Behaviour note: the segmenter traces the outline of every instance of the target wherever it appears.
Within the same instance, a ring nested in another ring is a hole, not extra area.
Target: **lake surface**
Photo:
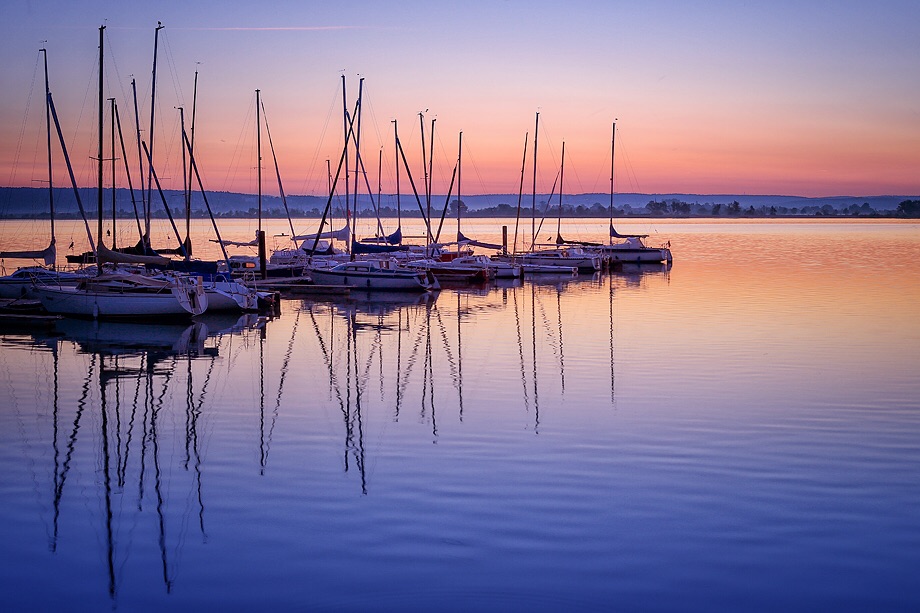
[[[51,330],[0,330],[0,606],[5,610],[605,610],[682,611],[919,610],[920,548],[920,226],[915,222],[855,220],[631,221],[621,231],[652,231],[651,243],[670,241],[675,264],[591,276],[539,278],[478,288],[449,288],[428,296],[353,294],[347,301],[285,300],[278,318],[204,316],[191,325],[161,326],[63,321]],[[463,234],[494,242],[513,220],[465,220]],[[579,220],[563,225],[566,238],[602,239],[607,221]],[[249,240],[254,221],[229,222],[224,236]],[[23,240],[20,222],[2,222],[0,235],[8,244]],[[59,228],[59,244],[78,239],[82,226]],[[287,222],[273,221],[269,233],[284,233]]]

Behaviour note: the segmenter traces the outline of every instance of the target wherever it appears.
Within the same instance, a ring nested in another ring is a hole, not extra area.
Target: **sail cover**
[[[501,245],[495,244],[474,240],[464,236],[461,232],[458,231],[457,240],[458,243],[466,243],[470,245],[480,247],[486,249],[494,249],[499,250],[504,247]]]
[[[258,246],[258,240],[256,239],[246,242],[237,241],[229,240],[225,240],[209,239],[213,242],[219,243],[224,246],[251,247]]]
[[[25,259],[42,260],[46,266],[54,265],[56,258],[56,248],[53,240],[46,249],[38,250],[10,251],[0,251],[0,258],[17,259]]]
[[[170,263],[170,259],[157,255],[138,255],[119,252],[111,250],[100,244],[98,247],[97,260],[101,263],[109,262],[110,263],[133,264],[147,264],[159,266],[166,266]]]
[[[408,251],[410,247],[401,245],[394,245],[367,243],[352,241],[352,253],[356,254],[385,253],[403,251]]]
[[[306,240],[329,239],[339,240],[344,242],[348,240],[349,234],[349,229],[347,225],[338,230],[331,230],[325,232],[294,236],[292,240],[298,240],[302,241]]]
[[[395,232],[385,238],[388,243],[392,245],[397,245],[402,243],[402,237],[401,226]]]

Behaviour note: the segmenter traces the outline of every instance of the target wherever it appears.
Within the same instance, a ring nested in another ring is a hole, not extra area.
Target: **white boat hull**
[[[88,290],[77,287],[67,287],[35,286],[33,293],[49,313],[96,319],[106,319],[110,318],[131,319],[187,317],[204,313],[208,306],[208,297],[200,283],[179,282],[159,293],[104,290]]]
[[[666,248],[655,248],[651,247],[641,248],[625,248],[619,249],[615,247],[606,247],[602,252],[604,256],[609,262],[640,263],[656,263],[671,262],[672,258],[670,250]]]
[[[204,283],[204,288],[208,298],[208,311],[251,311],[258,310],[259,297],[257,291],[235,281],[209,281]]]
[[[311,268],[307,272],[314,282],[319,285],[341,286],[369,290],[410,291],[426,291],[432,287],[431,283],[426,272],[396,271],[381,270],[364,272],[338,271],[333,268],[327,269],[319,269]]]

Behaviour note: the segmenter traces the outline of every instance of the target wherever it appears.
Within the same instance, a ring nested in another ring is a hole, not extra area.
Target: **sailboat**
[[[330,185],[329,194],[310,253],[306,270],[315,284],[370,290],[413,291],[426,291],[439,288],[437,281],[429,272],[400,267],[394,257],[371,261],[355,260],[330,266],[328,260],[321,265],[314,263],[314,255],[329,214],[336,187],[348,154],[350,143],[354,142],[355,126],[354,118],[346,113],[346,130],[345,141],[335,175]]]
[[[462,151],[462,133],[460,131],[457,162],[454,172],[457,188],[457,238],[456,242],[439,243],[441,228],[448,209],[454,182],[453,178],[451,184],[441,217],[441,223],[425,258],[407,262],[408,267],[430,271],[440,282],[478,284],[486,283],[494,277],[493,268],[487,258],[473,256],[470,240],[464,237],[460,229],[461,202],[460,197]],[[488,245],[493,248],[500,248],[496,245]]]
[[[561,219],[563,207],[562,199],[563,195],[564,163],[565,157],[565,142],[562,146],[562,158],[559,176],[559,221],[557,227],[556,247],[538,250],[534,249],[534,243],[530,252],[523,254],[521,258],[525,265],[535,265],[563,267],[581,272],[593,273],[601,269],[601,259],[595,254],[589,253],[580,247],[575,247],[568,245],[561,235]]]
[[[168,268],[201,275],[205,292],[208,298],[208,310],[213,311],[254,311],[273,302],[275,297],[273,293],[258,291],[232,278],[229,271],[229,259],[214,216],[201,180],[193,148],[194,130],[194,119],[192,126],[192,139],[186,134],[183,109],[180,108],[183,154],[188,153],[188,171],[184,186],[186,197],[186,222],[185,259],[181,261],[171,261]],[[227,270],[219,273],[219,262],[191,260],[190,215],[191,181],[193,176],[197,179],[206,208],[223,255]],[[185,173],[185,163],[183,167]]]
[[[400,267],[392,260],[374,260],[345,262],[328,268],[310,268],[309,273],[315,284],[339,286],[370,290],[413,291],[427,291],[436,288],[433,276],[426,270],[413,270]]]
[[[255,281],[264,281],[270,278],[301,278],[305,275],[303,262],[287,261],[283,263],[271,262],[266,256],[265,234],[262,228],[262,147],[261,143],[262,133],[260,90],[256,89],[255,110],[257,178],[257,197],[258,227],[253,240],[245,241],[217,240],[223,246],[246,247],[257,249],[257,255],[236,254],[225,259],[233,276]],[[278,176],[280,186],[280,173]]]
[[[49,313],[97,319],[102,318],[128,318],[135,319],[191,316],[203,313],[207,308],[208,302],[200,277],[193,278],[174,274],[166,274],[156,278],[118,270],[104,273],[103,262],[118,263],[167,265],[169,260],[161,256],[152,256],[125,254],[106,248],[103,242],[102,226],[103,204],[103,123],[104,85],[103,62],[105,25],[99,28],[98,179],[97,187],[98,243],[94,243],[66,151],[65,156],[80,210],[83,215],[90,245],[96,256],[98,275],[81,280],[76,286],[52,285],[35,286],[34,292]],[[62,134],[55,113],[55,120],[63,148]]]
[[[10,250],[0,251],[0,259],[20,259],[41,261],[43,265],[21,267],[11,274],[0,277],[0,299],[16,299],[29,296],[33,286],[37,283],[45,283],[49,282],[75,284],[85,276],[80,273],[60,271],[55,270],[56,253],[54,190],[52,166],[50,89],[48,72],[47,49],[41,48],[44,64],[45,100],[45,112],[50,221],[50,244],[43,249],[14,251]]]
[[[644,241],[648,236],[647,234],[623,234],[618,232],[613,224],[614,176],[614,160],[616,125],[614,121],[612,131],[611,154],[610,202],[609,207],[609,244],[591,247],[592,251],[604,257],[608,263],[638,263],[671,264],[672,256],[669,246],[653,247],[646,245]],[[615,243],[614,239],[624,239]]]

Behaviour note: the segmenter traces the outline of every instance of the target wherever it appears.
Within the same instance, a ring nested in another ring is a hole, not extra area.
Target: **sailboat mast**
[[[197,92],[198,70],[195,70],[193,92],[192,115],[191,121],[189,150],[188,181],[186,198],[187,212],[187,231],[185,244],[186,256],[190,258],[192,253],[190,233],[191,204],[192,190],[192,186],[191,157],[194,151],[195,129],[197,113]]]
[[[51,245],[55,245],[55,215],[54,198],[53,175],[51,138],[51,111],[49,102],[50,96],[50,88],[48,71],[47,50],[43,47],[41,51],[43,55],[44,65],[45,89],[46,125],[48,180],[49,192]],[[54,264],[56,265],[56,255]]]
[[[426,188],[427,200],[427,215],[430,220],[431,214],[431,202],[432,194],[433,176],[432,167],[433,161],[434,139],[436,117],[431,122],[430,140],[427,175],[427,184]]]
[[[185,208],[186,234],[186,238],[183,244],[185,252],[185,259],[187,262],[190,258],[190,219],[191,215],[190,198],[190,178],[188,170],[186,155],[186,147],[182,146],[183,193]],[[185,123],[184,108],[179,106],[180,120],[180,128],[183,135],[185,132]]]
[[[257,172],[258,194],[257,200],[258,204],[258,229],[257,233],[258,253],[260,276],[263,280],[267,278],[266,250],[265,241],[265,234],[262,228],[262,161],[261,138],[260,94],[260,90],[256,88],[256,114],[257,148]]]
[[[354,188],[353,194],[354,204],[352,212],[351,231],[351,239],[349,243],[349,247],[352,252],[352,258],[355,255],[351,247],[355,240],[357,227],[358,211],[358,187],[359,173],[364,170],[360,152],[360,130],[362,111],[363,84],[364,78],[359,78],[359,91],[355,106],[354,114],[352,121],[351,139],[353,140],[355,149]],[[349,178],[346,174],[346,186],[348,183]],[[368,195],[372,198],[368,188]]]
[[[258,214],[258,231],[262,232],[262,183],[261,174],[262,162],[261,139],[260,94],[260,89],[255,89],[256,99],[256,110],[257,162]]]
[[[430,200],[428,192],[427,156],[425,142],[424,117],[423,112],[419,112],[421,139],[420,137],[422,152],[423,180],[425,189],[426,203],[426,207],[428,216],[430,219]]]
[[[141,142],[141,132],[139,120],[139,108],[137,96],[136,80],[132,78],[131,84],[133,97],[135,121],[135,127],[138,157],[141,204],[144,216],[144,229],[141,233],[141,241],[146,255],[149,246],[150,226],[150,210],[149,205],[150,201],[145,189],[143,178],[143,158]]]
[[[115,98],[110,98],[111,106],[111,150],[112,172],[112,249],[116,249],[116,223],[117,213],[116,190],[116,159],[115,141],[116,125],[115,127],[116,105]]]
[[[98,144],[97,153],[98,169],[97,192],[98,225],[97,228],[97,242],[99,246],[103,245],[103,134],[104,108],[103,110],[104,98],[104,71],[103,67],[104,47],[104,31],[106,26],[102,25],[99,29],[99,63],[98,96]],[[97,252],[97,267],[100,273],[102,269],[101,262],[98,257]]]
[[[343,159],[345,174],[345,216],[346,226],[348,227],[349,239],[347,243],[347,250],[350,255],[352,251],[351,242],[353,235],[351,226],[350,203],[349,159],[348,152],[350,131],[349,126],[350,122],[347,104],[346,77],[343,73],[342,78],[343,112],[343,124],[344,136]]]
[[[611,245],[613,242],[613,227],[612,223],[614,203],[614,163],[615,143],[616,125],[616,121],[614,121],[612,127],[611,152],[610,188],[609,219],[609,228],[610,228],[608,240]]]
[[[355,230],[357,221],[358,197],[359,173],[359,165],[363,171],[363,163],[360,152],[361,128],[363,92],[363,87],[364,77],[359,78],[359,90],[356,111],[354,136],[355,156],[356,157],[354,183],[354,197],[355,201],[354,214]]]
[[[194,76],[193,93],[192,114],[190,131],[189,164],[188,174],[189,178],[187,192],[187,204],[188,216],[186,246],[187,255],[191,255],[190,223],[191,209],[191,196],[192,192],[191,169],[191,155],[194,150],[195,130],[197,111],[197,92],[198,70],[196,70]]]
[[[462,205],[461,196],[461,176],[462,144],[462,130],[459,134],[458,150],[457,173],[457,254],[459,258],[461,246],[460,244],[461,236],[461,209]]]
[[[380,219],[380,215],[379,210],[382,205],[381,201],[382,183],[382,163],[383,147],[381,146],[378,153],[378,179],[377,194],[378,212],[377,216],[378,220],[378,225],[381,225]],[[381,235],[383,235],[382,228],[381,226]]]
[[[397,120],[393,119],[394,131],[394,157],[396,169],[396,192],[397,214],[397,226],[401,231],[401,216],[400,193],[400,176],[399,153],[398,135]]]
[[[536,224],[535,220],[536,216],[536,194],[537,172],[537,152],[538,138],[539,112],[537,112],[535,122],[534,156],[533,165],[533,179],[532,202],[532,232],[531,251],[534,248],[536,239]]]
[[[526,156],[529,134],[525,132],[525,140],[522,158],[522,164],[519,187],[515,226],[514,236],[513,240],[512,257],[517,253],[517,241],[518,237],[521,207],[526,165]],[[505,250],[507,253],[507,245],[505,245]]]
[[[561,244],[563,242],[561,235],[561,221],[563,213],[563,188],[564,170],[565,148],[565,142],[563,141],[562,146],[561,161],[559,185],[560,186],[559,201],[559,211],[557,219],[557,235],[556,240],[557,244]]]
[[[149,159],[153,160],[154,144],[154,130],[156,99],[156,85],[157,81],[156,77],[158,49],[158,41],[159,31],[164,27],[159,20],[155,32],[152,74],[151,102],[149,132],[148,136],[149,146]],[[149,247],[150,233],[150,209],[152,205],[152,196],[153,172],[152,164],[148,164],[147,198],[146,241],[145,249]]]

